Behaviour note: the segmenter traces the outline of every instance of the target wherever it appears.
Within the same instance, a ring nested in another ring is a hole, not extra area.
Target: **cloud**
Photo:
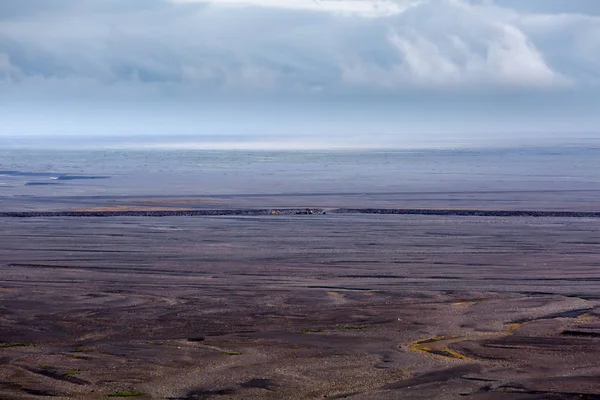
[[[533,15],[521,16],[515,23],[545,52],[545,59],[558,71],[571,76],[573,80],[582,84],[588,84],[597,85],[600,81],[600,16],[593,16],[573,14],[561,14],[555,15],[551,14],[539,15]]]
[[[348,80],[367,84],[375,82],[382,86],[401,87],[406,85],[431,88],[440,87],[453,88],[478,85],[497,86],[543,87],[562,86],[568,84],[568,79],[553,70],[546,62],[543,55],[519,28],[504,19],[490,18],[489,14],[457,1],[430,2],[408,11],[391,24],[387,40],[390,52],[396,55],[396,60],[391,66],[383,67],[376,62],[364,61],[352,64],[344,71]],[[444,17],[431,17],[437,14]]]
[[[546,14],[568,14],[591,15],[600,15],[600,2],[593,0],[495,0],[491,1],[487,0],[470,0],[473,2],[484,3],[486,2],[495,4],[501,7],[513,9],[521,13]]]
[[[519,9],[519,2],[483,0],[218,0],[79,0],[23,0],[18,2],[3,2],[0,7],[0,97],[16,99],[61,97],[76,98],[174,98],[258,95],[272,96],[327,95],[363,96],[375,93],[394,94],[408,91],[535,90],[597,85],[600,75],[600,18],[592,13],[594,7],[567,8],[539,3],[539,9]]]
[[[12,81],[19,72],[12,64],[9,55],[4,53],[0,53],[0,77],[2,77],[8,81]]]
[[[296,10],[354,15],[365,17],[377,17],[398,14],[413,6],[418,5],[423,0],[371,0],[367,1],[361,0],[287,0],[283,1],[279,0],[171,0],[174,4],[195,3],[201,3],[231,6],[256,7],[275,8]]]

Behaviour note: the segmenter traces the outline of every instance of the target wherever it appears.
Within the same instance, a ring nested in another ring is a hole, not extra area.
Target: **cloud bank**
[[[232,130],[232,120],[241,121],[235,131],[270,129],[273,134],[309,115],[314,124],[301,129],[349,131],[365,135],[378,131],[431,131],[452,125],[452,131],[485,129],[493,121],[494,129],[545,129],[559,125],[563,129],[592,129],[599,122],[591,113],[600,103],[600,2],[585,0],[138,0],[23,0],[0,2],[0,101],[4,106],[0,116],[5,122],[0,134],[63,126],[71,133],[90,129],[90,120],[97,130],[114,130],[127,123],[127,133],[138,128],[168,130],[169,123],[132,124],[126,117],[98,111],[99,104],[122,104],[137,120],[155,121],[154,114],[168,112],[184,132],[196,132],[197,125],[212,132]],[[77,124],[64,122],[69,119],[67,110],[78,110]],[[70,103],[52,116],[53,104]],[[37,111],[44,124],[32,121],[32,113]],[[246,100],[260,105],[250,112]],[[85,109],[103,117],[85,117]],[[433,125],[431,114],[445,119]],[[170,105],[163,107],[139,104],[151,102]],[[202,124],[192,116],[196,112],[202,115]],[[275,121],[269,128],[262,122],[266,120]]]
[[[85,1],[59,0],[48,2],[25,0],[18,2],[4,2],[0,9],[0,77],[3,92],[22,98],[51,93],[72,96],[87,94],[158,96],[212,93],[349,93],[394,92],[406,90],[470,90],[483,87],[541,89],[596,84],[600,77],[600,17],[592,13],[596,7],[562,10],[541,1],[538,12],[519,10],[517,1],[431,0],[411,1],[375,0],[211,0]]]

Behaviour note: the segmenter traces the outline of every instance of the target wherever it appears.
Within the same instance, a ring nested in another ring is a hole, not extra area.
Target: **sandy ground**
[[[600,219],[457,217],[328,214],[324,215],[279,215],[250,217],[82,218],[0,218],[0,399],[97,399],[133,397],[143,399],[546,399],[600,399]]]

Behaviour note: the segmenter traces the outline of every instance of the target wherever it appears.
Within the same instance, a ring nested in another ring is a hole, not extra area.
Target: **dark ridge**
[[[596,338],[600,338],[600,332],[581,331],[575,330],[566,330],[561,332],[561,335],[569,336],[582,337]]]
[[[354,214],[382,214],[386,215],[390,214],[399,215],[426,215],[449,216],[474,216],[497,217],[564,217],[587,218],[600,218],[600,212],[557,211],[550,211],[500,210],[475,210],[441,209],[336,209],[335,213]]]
[[[459,396],[464,397],[469,397],[474,394],[477,395],[475,394],[487,393],[492,391],[492,387],[491,385],[487,385],[485,386],[479,388],[479,389],[472,393],[459,393]]]
[[[273,381],[269,379],[265,379],[255,378],[241,384],[241,387],[246,388],[256,388],[268,390],[273,390],[276,386],[274,382]]]
[[[567,392],[534,390],[526,389],[521,387],[507,386],[501,386],[492,392],[499,393],[521,394],[532,395],[544,396],[538,398],[542,399],[562,399],[567,400],[571,399],[586,400],[600,400],[600,394],[592,393],[587,393]]]
[[[463,377],[460,379],[464,380],[478,382],[497,382],[497,380],[493,379],[489,379],[477,377]]]
[[[188,400],[204,399],[219,396],[228,396],[233,395],[237,392],[234,389],[228,388],[227,389],[209,390],[197,390],[189,392],[183,399]]]
[[[45,212],[0,212],[0,217],[7,218],[63,217],[161,217],[184,216],[260,216],[269,215],[273,212],[286,215],[322,214],[324,209],[312,209],[301,208],[297,209],[232,209],[210,210],[172,210],[150,211],[67,211]],[[418,215],[441,216],[520,217],[586,218],[600,218],[600,212],[558,211],[540,211],[476,210],[440,209],[336,209],[330,211],[337,214],[367,214],[390,215]]]
[[[79,385],[85,385],[90,383],[90,382],[76,377],[63,374],[56,371],[44,369],[40,369],[25,367],[25,369],[33,373],[57,380],[71,383]]]
[[[551,314],[532,319],[526,318],[513,321],[512,323],[517,323],[517,324],[530,322],[535,321],[551,319],[560,318],[576,318],[581,316],[589,312],[594,310],[594,308],[587,308],[583,309],[579,309],[560,312]]]
[[[441,383],[456,379],[460,379],[465,375],[475,373],[479,373],[481,369],[480,365],[473,364],[469,365],[466,365],[430,372],[405,380],[383,386],[381,389],[388,390],[394,390],[417,386],[434,383]]]
[[[286,210],[256,209],[226,209],[222,210],[180,210],[144,211],[68,211],[46,212],[1,212],[0,217],[9,218],[25,218],[48,217],[161,217],[184,216],[256,216],[269,215],[272,211],[276,211],[282,214],[295,214],[306,211],[302,209]]]
[[[359,392],[350,392],[346,393],[326,396],[323,398],[328,399],[346,399],[353,396],[358,395],[361,393]]]
[[[21,390],[26,393],[34,396],[47,397],[58,397],[62,395],[60,395],[49,391],[37,389],[22,388]]]

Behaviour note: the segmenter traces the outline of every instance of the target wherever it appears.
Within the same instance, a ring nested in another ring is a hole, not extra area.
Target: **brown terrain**
[[[322,214],[306,215],[139,217],[135,216],[0,218],[0,399],[105,399],[109,398],[182,399],[600,399],[600,219],[596,218]],[[184,206],[189,201],[166,203],[141,204],[154,210]],[[128,209],[116,203],[116,211]]]

